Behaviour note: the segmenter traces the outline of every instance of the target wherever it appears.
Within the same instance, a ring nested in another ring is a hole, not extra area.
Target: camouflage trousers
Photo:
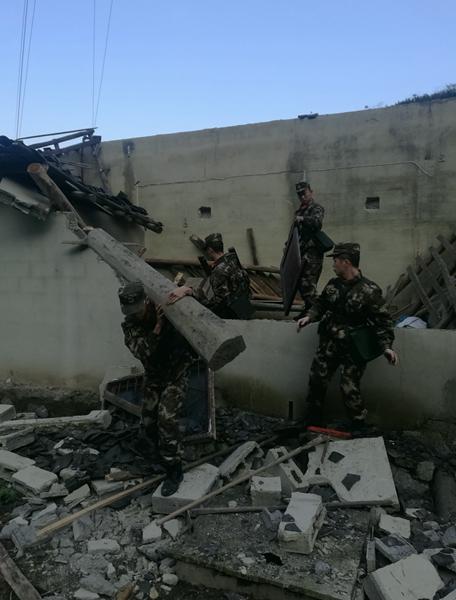
[[[187,392],[189,378],[187,369],[174,381],[161,386],[146,381],[144,392],[144,400],[142,412],[142,417],[146,433],[150,437],[158,440],[158,447],[163,462],[167,465],[172,465],[180,462],[183,454],[183,449],[182,445],[183,433],[180,422],[183,417],[184,400]]]
[[[298,289],[305,305],[304,310],[308,310],[310,307],[317,294],[317,284],[322,271],[323,263],[323,256],[309,252],[304,252],[302,256],[302,267],[301,276]]]
[[[336,370],[340,365],[340,387],[345,407],[350,418],[357,420],[364,420],[367,414],[360,392],[360,382],[366,367],[366,363],[358,364],[354,362],[344,341],[320,338],[319,346],[311,366],[309,381],[309,390],[307,398],[307,408],[309,413],[316,414],[321,414],[328,385]]]

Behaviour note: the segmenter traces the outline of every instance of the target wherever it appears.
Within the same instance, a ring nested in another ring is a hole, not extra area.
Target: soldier
[[[212,233],[205,238],[205,251],[212,262],[211,273],[196,289],[188,286],[177,287],[170,295],[168,304],[172,304],[187,295],[191,295],[221,318],[227,319],[242,318],[247,318],[251,307],[249,300],[250,293],[249,288],[249,278],[247,273],[241,266],[235,252],[224,253],[223,239],[221,233]]]
[[[176,492],[183,478],[182,467],[182,433],[179,422],[183,415],[183,403],[188,388],[189,370],[198,358],[187,342],[165,318],[161,307],[155,306],[145,294],[144,288],[141,282],[134,282],[124,285],[119,291],[119,298],[125,319],[122,324],[126,346],[143,365],[145,373],[144,378],[144,398],[142,416],[145,432],[148,437],[156,440],[158,435],[158,447],[167,472],[162,487],[162,495],[169,496]]]
[[[321,425],[323,417],[323,403],[328,384],[337,367],[341,366],[341,375],[340,386],[345,406],[353,426],[361,430],[366,419],[367,411],[360,394],[360,381],[367,363],[353,346],[353,333],[363,327],[378,345],[377,357],[382,352],[390,364],[395,365],[398,358],[392,347],[394,337],[392,320],[385,306],[381,290],[378,285],[364,277],[359,269],[360,247],[355,243],[340,243],[335,246],[333,253],[333,269],[337,277],[331,279],[306,315],[298,320],[298,332],[309,323],[320,321],[318,329],[320,338],[318,348],[311,366],[306,410],[308,424]]]
[[[309,183],[303,181],[296,183],[296,191],[300,201],[300,206],[295,214],[295,221],[298,226],[302,264],[302,269],[300,282],[298,288],[304,302],[303,312],[309,310],[316,295],[317,284],[322,270],[324,253],[322,249],[313,238],[313,234],[321,230],[325,212],[323,207],[315,202],[313,196],[313,191]]]

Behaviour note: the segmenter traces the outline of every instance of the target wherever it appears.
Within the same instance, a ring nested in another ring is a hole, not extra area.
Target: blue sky
[[[392,103],[414,94],[432,92],[455,81],[456,38],[454,31],[456,4],[453,0],[364,0],[323,0],[311,2],[304,0],[192,0],[114,0],[105,70],[96,125],[104,140],[291,118],[303,113],[316,112],[320,114],[350,111]],[[92,126],[93,33],[93,0],[37,0],[21,129],[22,136]],[[0,133],[15,138],[20,41],[24,0],[0,0],[2,11],[0,27],[2,98],[0,116]],[[111,0],[96,0],[96,92],[99,83],[107,23]],[[28,0],[30,23],[34,0]]]

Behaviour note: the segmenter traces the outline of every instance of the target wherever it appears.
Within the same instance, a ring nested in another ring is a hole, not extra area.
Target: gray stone
[[[454,526],[450,526],[450,527],[446,529],[442,537],[442,541],[444,546],[449,547],[456,547],[456,527]]]
[[[381,514],[379,522],[379,529],[384,532],[388,534],[395,534],[400,536],[406,539],[410,538],[411,532],[410,521],[399,517],[394,517],[390,515],[386,514]]]
[[[392,535],[381,538],[375,538],[375,547],[381,554],[391,562],[396,562],[417,553],[416,549],[406,540],[397,535]]]
[[[261,513],[260,517],[268,530],[276,532],[282,519],[282,515],[281,511],[277,510],[273,511],[272,512],[265,508]]]
[[[73,570],[78,571],[85,575],[93,574],[94,573],[105,574],[109,563],[104,557],[103,555],[91,555],[87,554],[77,555],[75,554],[71,559],[71,563]]]
[[[152,506],[153,497],[153,493],[151,493],[140,496],[137,500],[138,505],[143,509]]]
[[[96,600],[100,598],[99,594],[92,592],[89,591],[82,588],[79,588],[74,594],[74,599],[77,600]]]
[[[161,560],[166,554],[168,550],[169,542],[168,540],[162,540],[155,543],[146,544],[141,546],[137,547],[138,552],[139,552],[148,558],[148,560],[155,561]]]
[[[28,526],[28,521],[22,517],[19,516],[12,519],[1,529],[0,534],[0,539],[10,539],[13,532],[17,527]]]
[[[156,524],[156,521],[153,521],[143,529],[142,535],[143,543],[146,544],[153,542],[159,541],[161,538],[163,533],[161,527]]]
[[[258,443],[249,440],[240,446],[222,462],[219,468],[220,477],[227,478],[237,471],[239,467],[253,452],[259,448]]]
[[[87,544],[87,550],[89,554],[100,554],[115,553],[120,551],[120,547],[117,541],[111,539],[105,538],[95,540],[89,540]]]
[[[86,577],[81,578],[80,583],[81,587],[95,593],[103,595],[110,597],[114,595],[116,591],[115,587],[103,577],[99,574],[91,574]]]
[[[162,576],[162,582],[166,585],[173,586],[177,585],[177,584],[179,580],[177,576],[178,575],[176,575],[172,573],[164,573]]]
[[[37,543],[37,536],[35,528],[30,525],[28,526],[17,526],[11,533],[11,539],[15,545],[18,550],[21,551],[25,548],[29,547]]]
[[[165,557],[164,559],[160,561],[159,570],[159,572],[163,574],[164,573],[174,572],[176,563],[175,559],[171,557]]]
[[[183,527],[183,523],[182,520],[178,519],[173,519],[163,524],[163,528],[166,530],[173,540],[177,538],[179,535]]]
[[[431,482],[433,478],[435,467],[434,463],[431,461],[423,461],[417,464],[416,471],[417,477],[421,480],[427,482]]]
[[[185,472],[183,480],[175,494],[166,497],[161,495],[162,483],[153,494],[153,511],[167,514],[185,506],[190,503],[201,498],[211,490],[217,480],[219,471],[217,467],[207,463]]]
[[[16,411],[14,406],[13,405],[5,404],[0,404],[0,422],[2,422],[15,419],[16,415]]]
[[[65,485],[60,483],[53,483],[47,492],[43,492],[40,494],[40,498],[47,499],[57,498],[64,497],[68,495],[68,491]]]
[[[107,577],[110,578],[114,577],[116,574],[116,570],[113,564],[109,562],[106,572]]]
[[[102,496],[116,492],[124,489],[124,482],[111,482],[104,480],[95,480],[91,482],[92,489],[98,496]]]
[[[49,489],[52,484],[58,481],[57,475],[48,471],[41,469],[35,466],[29,466],[14,473],[12,479],[19,487],[24,488],[38,494]]]
[[[77,541],[87,540],[90,536],[94,528],[94,524],[92,519],[90,515],[84,515],[72,523],[74,540]]]
[[[57,505],[54,503],[50,503],[47,507],[40,511],[33,513],[31,517],[31,525],[38,529],[47,525],[51,523],[57,519]]]
[[[394,481],[398,491],[402,499],[406,500],[410,498],[419,498],[428,493],[429,489],[428,485],[416,480],[405,470],[401,468],[394,468],[393,471]]]
[[[62,468],[59,474],[60,478],[64,481],[67,481],[74,478],[75,477],[80,473],[79,471],[71,468]]]
[[[4,469],[7,471],[15,472],[35,464],[35,460],[22,456],[16,453],[11,452],[7,450],[0,449],[0,469]]]
[[[89,485],[85,484],[72,492],[64,498],[64,504],[68,506],[69,505],[75,506],[81,502],[90,495],[90,490]]]
[[[319,560],[317,560],[313,566],[314,572],[317,577],[317,578],[321,578],[330,574],[332,570],[331,566],[327,563],[323,561]]]

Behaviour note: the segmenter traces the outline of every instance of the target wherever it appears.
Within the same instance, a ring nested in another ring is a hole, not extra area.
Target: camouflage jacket
[[[389,313],[385,306],[385,302],[380,287],[375,283],[366,278],[360,273],[354,280],[346,281],[338,277],[331,279],[327,284],[307,314],[313,322],[320,320],[319,333],[326,338],[337,339],[346,339],[347,331],[351,328],[362,326],[372,326],[380,344],[384,349],[391,348],[394,338],[393,323]]]
[[[249,297],[250,291],[250,284],[249,277],[246,271],[240,267],[237,257],[234,253],[226,253],[217,260],[213,265],[211,274],[201,284],[198,288],[193,291],[193,296],[206,307],[222,318],[236,318],[236,316],[230,308],[231,303],[242,296]]]
[[[320,205],[312,201],[307,207],[299,207],[295,213],[295,217],[300,217],[297,223],[299,234],[301,253],[303,255],[310,250],[312,252],[323,254],[317,247],[312,238],[312,234],[316,233],[317,231],[321,230],[325,212],[324,208]]]
[[[161,384],[174,381],[192,364],[196,361],[198,357],[187,341],[178,332],[169,321],[165,320],[161,331],[158,335],[153,332],[156,321],[154,310],[151,314],[147,315],[142,319],[138,319],[135,315],[127,316],[122,323],[125,343],[134,356],[141,362],[144,368],[147,383],[155,382]]]

